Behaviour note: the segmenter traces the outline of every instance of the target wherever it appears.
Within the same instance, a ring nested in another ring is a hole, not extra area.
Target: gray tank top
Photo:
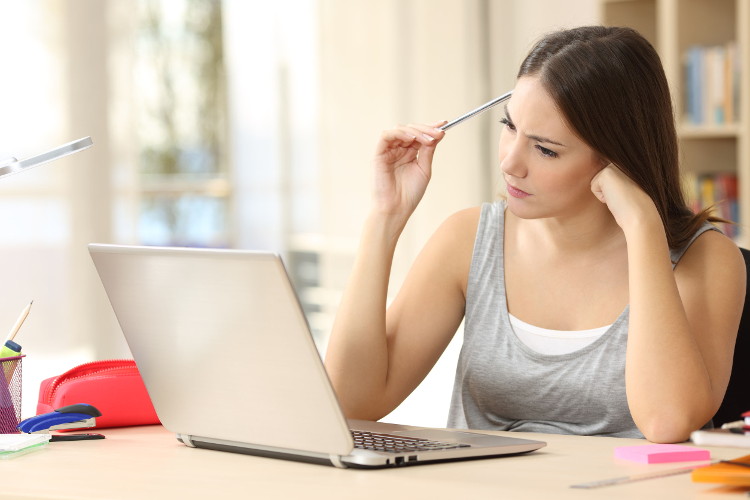
[[[463,344],[458,363],[448,420],[448,427],[461,428],[643,438],[631,417],[626,397],[624,376],[629,307],[625,309],[605,333],[590,345],[570,353],[558,355],[541,354],[529,348],[516,337],[510,325],[505,292],[503,247],[505,202],[482,205],[468,281]],[[672,252],[672,261],[676,264],[692,242],[705,231],[716,228],[708,223],[700,228],[684,248]]]

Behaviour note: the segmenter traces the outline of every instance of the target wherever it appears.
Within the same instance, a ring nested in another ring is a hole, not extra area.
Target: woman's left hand
[[[653,201],[644,190],[622,172],[618,167],[610,163],[597,174],[591,181],[591,189],[593,193],[602,203],[606,204],[619,226],[626,232],[636,224],[651,221],[656,222],[661,225],[659,214]]]

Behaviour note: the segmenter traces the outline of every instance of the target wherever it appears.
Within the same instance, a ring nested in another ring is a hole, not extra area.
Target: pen
[[[440,129],[444,131],[492,107],[510,98],[512,94],[512,90],[502,95],[463,115],[455,119],[440,127]]]

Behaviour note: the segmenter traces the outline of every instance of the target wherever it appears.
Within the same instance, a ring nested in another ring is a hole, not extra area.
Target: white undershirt
[[[515,335],[527,346],[538,353],[556,355],[569,353],[583,348],[597,340],[612,326],[610,325],[588,330],[569,331],[553,330],[537,327],[524,322],[509,313],[510,322]]]

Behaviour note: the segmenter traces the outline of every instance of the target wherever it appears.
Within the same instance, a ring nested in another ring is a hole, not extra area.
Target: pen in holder
[[[0,358],[0,364],[3,375],[0,379],[0,434],[5,434],[18,433],[17,426],[21,420],[22,384],[22,360],[24,355],[14,357]]]

